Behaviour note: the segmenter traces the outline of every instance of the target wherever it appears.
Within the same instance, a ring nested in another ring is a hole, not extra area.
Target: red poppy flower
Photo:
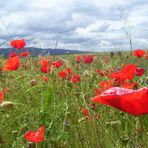
[[[101,71],[103,70],[98,69],[97,71],[100,76],[105,76],[106,74],[106,72]]]
[[[107,90],[101,94],[93,98],[92,99],[93,102],[97,102],[103,104],[111,106],[128,113],[133,115],[137,115],[148,114],[148,87],[143,88],[136,90],[127,89],[118,87],[114,87]]]
[[[101,88],[97,88],[95,91],[95,95],[97,95],[101,94],[102,90]]]
[[[44,140],[44,127],[40,127],[37,131],[33,132],[35,131],[30,131],[28,132],[24,135],[25,139],[29,141],[34,143],[43,142]]]
[[[113,87],[113,84],[111,80],[108,80],[104,81],[100,81],[99,85],[101,86],[102,91],[103,91],[112,87]]]
[[[134,64],[128,64],[128,65],[121,69],[120,71],[116,72],[112,72],[110,76],[112,76],[110,77],[118,80],[122,80],[120,81],[124,80],[129,79],[127,80],[132,80],[134,78],[136,67]]]
[[[22,57],[26,57],[30,55],[31,54],[27,51],[23,51],[25,52],[21,52],[20,56]]]
[[[46,73],[50,72],[50,66],[45,66],[43,65],[40,69],[42,73]]]
[[[59,77],[63,79],[65,79],[69,78],[71,71],[71,69],[69,68],[65,70],[59,72]]]
[[[46,73],[50,72],[50,70],[49,59],[43,59],[40,61],[42,66],[41,67],[40,69],[42,73]]]
[[[77,83],[81,81],[80,75],[78,74],[76,75],[72,75],[71,79],[69,80],[73,83]]]
[[[7,60],[5,65],[4,66],[3,70],[8,71],[12,71],[17,70],[20,66],[20,60],[18,56],[14,56],[16,57],[9,57],[9,59]]]
[[[135,50],[134,49],[133,55],[140,58],[141,57],[145,54],[145,50],[139,49]]]
[[[0,93],[0,104],[3,100],[4,95],[2,91]]]
[[[23,48],[25,48],[23,47],[27,44],[26,43],[24,39],[20,40],[14,40],[10,42],[10,44],[12,47],[17,49],[20,50]]]
[[[47,76],[43,76],[39,77],[40,79],[41,80],[46,83],[50,80],[49,79]]]
[[[67,78],[67,74],[68,75],[66,71],[60,71],[59,73],[59,77],[63,79]]]
[[[146,60],[148,60],[148,54],[146,57]]]
[[[93,60],[94,56],[92,55],[85,55],[83,56],[84,62],[84,63],[88,64],[92,63],[94,59]]]
[[[81,111],[82,114],[86,117],[88,117],[89,116],[89,112],[86,108],[82,108]]]
[[[119,85],[119,86],[123,88],[131,89],[135,89],[133,88],[137,89],[138,87],[138,83],[136,82],[132,83],[124,81]]]
[[[58,68],[62,66],[62,62],[60,61],[56,61],[51,64],[56,68]]]
[[[3,69],[3,68],[0,67],[0,75],[1,73]]]
[[[91,103],[90,105],[89,103],[89,107],[92,109],[95,109],[95,103]]]
[[[101,81],[99,82],[100,88],[97,88],[95,91],[95,95],[99,95],[100,94],[107,89],[111,88],[112,86],[113,88],[113,82],[111,80],[107,80],[105,81]]]
[[[144,73],[144,68],[136,68],[135,75],[138,76],[142,76]]]
[[[79,55],[75,57],[76,62],[79,63],[81,62],[81,56]]]
[[[9,57],[13,57],[17,56],[17,53],[15,52],[10,52],[9,55]]]

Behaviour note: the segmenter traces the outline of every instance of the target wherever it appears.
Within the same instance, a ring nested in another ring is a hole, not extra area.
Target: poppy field
[[[25,40],[14,40],[10,42],[10,46],[16,49],[16,52],[10,52],[8,58],[0,57],[0,147],[33,148],[117,148],[148,148],[148,51],[141,49],[133,50],[132,52],[106,53],[100,53],[80,55],[49,56],[44,56],[32,57],[30,53],[26,50],[24,48],[27,44]]]

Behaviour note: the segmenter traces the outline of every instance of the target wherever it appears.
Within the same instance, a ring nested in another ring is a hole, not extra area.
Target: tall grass
[[[38,58],[27,58],[21,62],[23,63],[30,62],[30,66],[27,70],[22,67],[18,70],[13,72],[3,72],[0,78],[0,89],[9,88],[9,91],[5,95],[4,100],[10,101],[14,102],[14,107],[6,110],[0,110],[0,147],[27,147],[30,145],[31,147],[52,148],[116,148],[129,147],[134,148],[138,147],[144,148],[148,148],[148,116],[146,115],[136,117],[104,105],[96,104],[94,109],[90,108],[91,103],[90,99],[95,96],[95,89],[98,88],[98,82],[107,79],[107,77],[100,77],[95,70],[100,69],[105,70],[114,67],[121,67],[122,63],[133,63],[137,64],[137,58],[133,57],[126,59],[126,52],[121,60],[116,54],[111,60],[108,54],[100,54],[96,56],[95,61],[91,64],[85,64],[81,63],[77,64],[74,60],[74,56],[70,55],[61,57],[66,60],[64,64],[60,69],[53,68],[49,74],[42,74],[39,69],[39,65],[37,64]],[[36,130],[40,125],[45,125],[45,139],[43,143],[34,144],[30,144],[25,140],[24,135],[28,130]],[[71,84],[68,80],[63,80],[58,77],[58,72],[68,67],[71,67],[73,72],[81,74],[81,83]],[[145,80],[148,73],[148,71],[146,71],[143,77],[133,79],[138,82],[140,87],[147,86],[147,84]],[[90,113],[91,118],[89,119],[84,116],[81,112],[81,108],[86,108]],[[43,75],[46,75],[50,79],[48,83],[45,83],[38,78]],[[139,62],[141,67],[147,67],[147,61],[143,58]],[[31,82],[33,80],[37,83],[32,87]],[[51,58],[54,60],[61,58],[57,56]]]

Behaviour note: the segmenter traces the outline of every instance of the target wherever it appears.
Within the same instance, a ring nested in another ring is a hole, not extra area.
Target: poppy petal
[[[32,131],[27,132],[24,137],[26,137],[24,138],[31,142],[34,142],[35,143],[44,141],[44,127],[40,127],[36,132]]]
[[[4,95],[3,92],[0,92],[0,104],[3,100]]]
[[[14,56],[16,57],[9,57],[9,59],[7,60],[5,65],[4,66],[3,70],[8,71],[12,71],[17,70],[20,66],[20,60],[18,56]]]
[[[114,107],[125,112],[127,112],[133,115],[137,115],[148,114],[148,88],[146,87],[137,90],[133,90],[124,88],[116,87],[114,87],[107,90],[100,95],[97,96],[93,98],[92,99],[93,102],[96,102],[107,105]]]
[[[21,50],[23,48],[25,48],[23,47],[27,44],[26,43],[24,39],[20,40],[12,40],[10,43],[11,46],[19,50]]]

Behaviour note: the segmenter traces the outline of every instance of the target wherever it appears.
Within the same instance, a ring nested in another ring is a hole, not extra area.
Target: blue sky
[[[84,0],[28,0],[30,1],[22,0],[6,0],[8,1],[0,0],[0,17],[7,27],[11,35],[11,38],[8,33],[3,23],[0,21],[0,44],[6,40],[17,39],[21,39],[23,38],[27,40],[27,46],[32,46],[37,47],[48,48],[49,47],[54,48],[56,42],[58,39],[58,48],[62,48],[82,50],[100,51],[103,50],[129,49],[129,42],[125,33],[122,28],[128,29],[128,33],[132,32],[131,33],[132,40],[134,49],[139,48],[148,48],[148,1],[146,0],[90,0],[92,1]],[[125,10],[123,12],[125,19],[121,19],[121,10]]]

